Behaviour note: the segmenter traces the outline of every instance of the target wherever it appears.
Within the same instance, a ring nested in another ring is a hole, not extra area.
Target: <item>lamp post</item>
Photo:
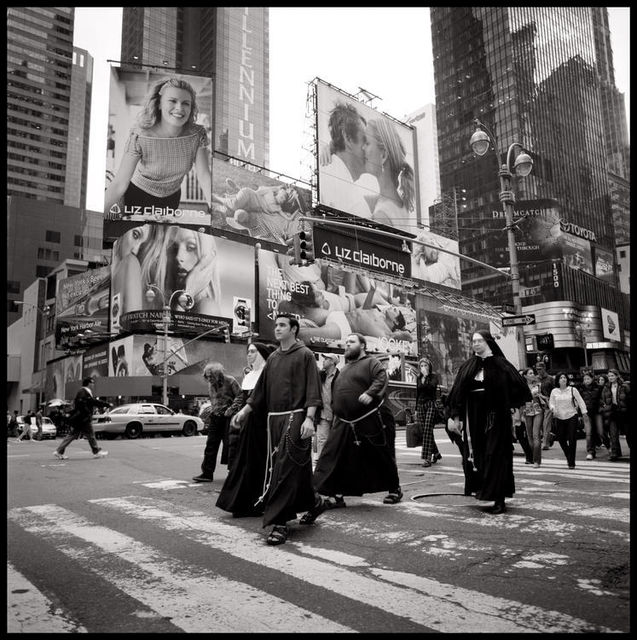
[[[187,309],[191,308],[194,304],[192,297],[183,290],[176,290],[170,297],[167,304],[163,292],[157,285],[149,284],[146,293],[146,298],[150,303],[155,299],[155,290],[161,297],[163,304],[162,322],[164,339],[162,376],[162,403],[168,407],[168,368],[167,364],[168,356],[168,330],[171,320],[171,307],[174,296],[180,296],[179,301],[180,305]]]
[[[533,164],[532,158],[525,151],[521,144],[517,142],[512,142],[508,149],[505,164],[501,164],[498,174],[500,179],[500,189],[499,198],[504,206],[510,263],[510,269],[513,304],[516,315],[520,315],[522,311],[520,293],[519,270],[513,225],[513,205],[515,197],[510,185],[514,174],[524,178],[531,172]],[[470,145],[476,155],[483,156],[492,147],[500,165],[502,155],[498,147],[497,137],[477,118],[473,121],[477,128],[470,140]],[[524,341],[516,330],[516,337],[520,362],[519,366],[524,368],[526,361],[526,355]],[[520,149],[512,165],[515,149]]]

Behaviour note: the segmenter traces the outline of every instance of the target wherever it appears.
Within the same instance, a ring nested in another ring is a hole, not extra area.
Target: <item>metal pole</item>
[[[513,224],[514,211],[513,209],[514,195],[510,188],[511,173],[507,165],[503,165],[499,171],[501,192],[499,196],[504,205],[504,209],[507,231],[509,257],[510,259],[510,270],[513,304],[516,315],[522,315],[522,307],[520,295],[519,273],[519,269]],[[523,326],[516,328],[516,340],[518,348],[519,368],[524,368],[526,365],[526,350]]]
[[[162,372],[163,396],[162,402],[166,406],[168,406],[168,365],[167,361],[168,347],[168,330],[170,319],[170,306],[164,306],[163,320],[164,336],[164,351],[163,349],[164,360]]]

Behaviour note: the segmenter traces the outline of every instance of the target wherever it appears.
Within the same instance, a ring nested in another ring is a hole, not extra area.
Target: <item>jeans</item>
[[[331,427],[331,421],[321,418],[317,426],[316,431],[316,458],[320,457],[322,449],[328,437]]]
[[[212,479],[214,474],[219,447],[222,443],[227,453],[228,441],[228,433],[230,418],[223,416],[210,415],[209,425],[203,461],[201,466],[202,476]],[[223,453],[221,462],[224,463]]]
[[[586,446],[587,454],[593,455],[593,459],[596,455],[596,446],[600,446],[602,444],[608,448],[610,447],[610,440],[608,436],[604,431],[602,414],[597,414],[589,415],[589,420],[585,422]]]
[[[543,419],[542,430],[543,434],[542,439],[542,446],[548,448],[549,444],[548,440],[550,432],[552,431],[552,423],[553,413],[551,409],[545,406],[543,413]]]
[[[525,423],[524,421],[514,426],[515,435],[516,439],[522,448],[525,455],[526,462],[533,463],[533,452],[528,440]]]
[[[619,438],[621,430],[619,417],[616,412],[612,412],[607,421],[608,423],[609,431],[610,447],[609,458],[614,459],[622,456],[621,446]]]
[[[558,441],[566,457],[567,463],[569,467],[575,467],[575,460],[577,440],[577,435],[578,415],[577,414],[565,420],[556,419],[556,433]]]
[[[542,412],[533,416],[525,416],[526,432],[529,445],[532,451],[532,460],[534,463],[541,464],[542,441],[542,430],[544,422],[544,417],[543,419],[544,410]]]
[[[80,428],[77,427],[73,427],[68,435],[64,437],[57,449],[57,453],[64,454],[65,450],[70,443],[74,440],[84,436],[88,442],[93,454],[98,453],[101,449],[98,444],[95,435],[92,425],[89,424]]]

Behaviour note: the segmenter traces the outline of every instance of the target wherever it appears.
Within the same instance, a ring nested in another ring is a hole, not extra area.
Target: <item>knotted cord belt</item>
[[[384,400],[382,400],[379,404],[368,412],[357,418],[352,420],[347,420],[338,416],[339,415],[334,414],[337,419],[350,425],[354,436],[355,444],[360,446],[360,442],[356,433],[355,424],[374,413],[379,411],[381,405],[383,404]]]
[[[278,447],[272,450],[272,439],[270,425],[270,417],[275,416],[285,415],[289,414],[289,418],[286,430],[286,441],[291,445],[288,435],[292,422],[294,413],[305,412],[304,407],[299,409],[277,412],[268,412],[267,417],[267,453],[263,489],[262,494],[255,503],[255,507],[264,501],[265,496],[270,486],[273,468],[273,456],[278,451]],[[295,462],[294,458],[290,455],[291,459]]]

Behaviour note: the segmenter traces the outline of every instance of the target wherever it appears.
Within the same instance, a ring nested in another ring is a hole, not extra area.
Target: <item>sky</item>
[[[379,97],[371,106],[400,120],[424,105],[435,102],[429,9],[421,7],[367,7],[363,8],[309,7],[286,8],[270,7],[270,169],[294,178],[305,178],[309,173],[304,167],[310,160],[308,153],[302,151],[308,129],[305,108],[309,82],[317,77],[353,95],[362,88]],[[93,7],[75,7],[74,45],[87,50],[94,59],[93,89],[89,154],[88,209],[100,211],[103,207],[106,138],[108,111],[109,60],[118,61],[121,50],[121,8]],[[629,7],[611,7],[609,17],[616,85],[625,95],[627,117],[630,128],[630,30]]]

